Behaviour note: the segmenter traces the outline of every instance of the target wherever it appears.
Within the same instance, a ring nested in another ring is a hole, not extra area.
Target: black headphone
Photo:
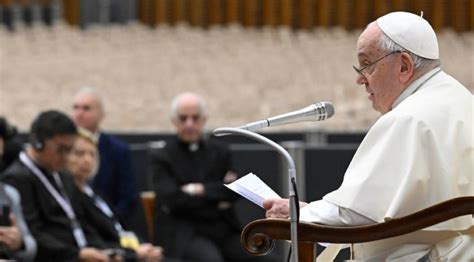
[[[35,150],[40,151],[44,148],[44,141],[43,137],[39,134],[38,129],[38,117],[36,117],[33,122],[32,125],[30,137],[30,141],[31,145]]]
[[[40,151],[44,148],[44,144],[43,139],[41,139],[36,135],[32,135],[31,142],[32,147],[36,150]]]

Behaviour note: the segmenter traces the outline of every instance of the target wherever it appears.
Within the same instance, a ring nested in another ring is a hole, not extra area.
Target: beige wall
[[[200,93],[208,100],[210,109],[209,128],[240,125],[247,122],[301,108],[314,102],[324,100],[334,102],[336,115],[326,122],[292,125],[284,129],[366,130],[379,115],[372,110],[363,87],[359,87],[353,82],[356,76],[351,67],[356,61],[354,50],[359,31],[349,32],[339,29],[324,30],[318,29],[311,32],[295,32],[285,29],[243,29],[238,26],[205,30],[180,26],[171,28],[163,26],[153,30],[141,25],[98,27],[83,31],[60,24],[52,28],[36,27],[32,29],[20,29],[13,34],[0,29],[0,115],[4,115],[22,130],[26,130],[32,118],[41,110],[55,108],[70,113],[71,98],[83,86],[93,86],[104,96],[107,114],[103,129],[118,131],[154,132],[173,130],[168,118],[170,102],[173,96],[182,91],[188,90]],[[474,33],[457,34],[446,30],[439,33],[439,40],[443,69],[474,92],[473,68],[474,54],[473,47]]]

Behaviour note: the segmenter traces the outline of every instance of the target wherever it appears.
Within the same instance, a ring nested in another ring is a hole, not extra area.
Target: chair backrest
[[[365,226],[343,227],[322,225],[313,223],[300,222],[298,225],[298,235],[299,253],[303,254],[304,260],[300,255],[300,261],[311,261],[315,256],[313,244],[318,242],[333,243],[360,243],[384,239],[403,235],[420,230],[453,218],[470,214],[474,216],[474,196],[456,198],[440,203],[404,217],[393,219],[383,223],[379,223]],[[271,251],[274,244],[274,240],[291,240],[290,231],[290,224],[289,220],[283,219],[261,219],[252,222],[247,225],[242,232],[241,237],[241,242],[244,248],[250,253],[256,255],[264,255]]]
[[[154,191],[142,191],[140,194],[140,199],[144,210],[146,223],[147,233],[148,238],[150,241],[153,239],[154,223],[154,212],[156,196]]]

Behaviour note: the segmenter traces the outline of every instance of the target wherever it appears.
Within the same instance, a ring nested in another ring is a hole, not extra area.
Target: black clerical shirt
[[[155,190],[158,198],[174,216],[185,217],[202,222],[211,222],[222,219],[219,203],[226,201],[231,202],[237,199],[236,194],[231,191],[224,186],[224,177],[229,170],[232,170],[231,157],[230,153],[226,147],[211,141],[205,141],[200,140],[198,144],[192,145],[186,143],[178,139],[175,139],[167,144],[165,148],[156,152],[152,156],[151,167]],[[190,195],[181,191],[179,187],[189,183],[203,183],[205,188],[205,197]]]
[[[217,243],[224,243],[227,238],[234,236],[238,239],[241,226],[231,205],[239,196],[224,186],[224,178],[227,172],[233,170],[230,151],[224,146],[214,142],[201,140],[198,144],[192,145],[183,142],[176,138],[167,143],[165,147],[152,152],[150,156],[150,169],[157,201],[157,208],[155,214],[156,221],[155,232],[155,242],[164,247],[168,255],[172,257],[181,257],[186,250],[186,245],[197,235],[213,239]],[[181,186],[190,183],[203,183],[205,190],[205,196],[191,195],[182,191]]]

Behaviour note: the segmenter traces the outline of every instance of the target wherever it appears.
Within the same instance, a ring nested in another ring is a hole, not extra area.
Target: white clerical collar
[[[199,148],[199,142],[194,142],[196,143],[190,143],[188,147],[189,151],[192,152],[196,152]]]
[[[412,94],[414,93],[420,88],[430,79],[435,75],[441,71],[441,70],[438,66],[427,73],[423,75],[410,84],[400,95],[394,102],[392,105],[392,109],[396,107],[398,105],[404,100]]]
[[[101,133],[99,131],[95,131],[97,132],[92,133],[92,137],[95,143],[98,144],[100,137]]]

